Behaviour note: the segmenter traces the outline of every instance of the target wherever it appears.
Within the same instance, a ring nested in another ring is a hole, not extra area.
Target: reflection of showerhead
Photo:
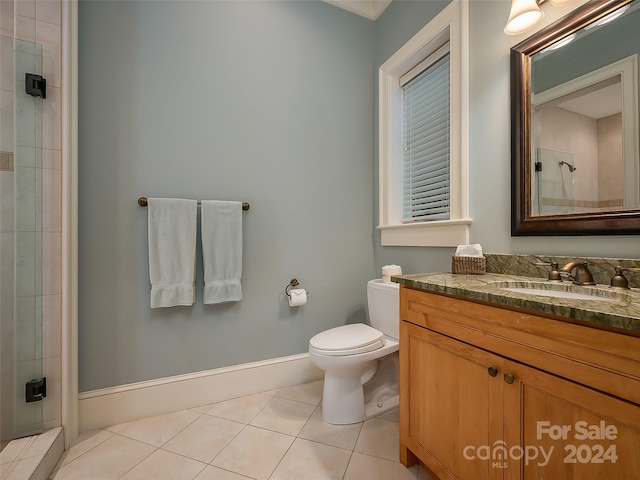
[[[573,173],[577,168],[572,165],[569,163],[564,161],[560,161],[559,164],[560,168],[562,165],[566,165],[571,173]]]

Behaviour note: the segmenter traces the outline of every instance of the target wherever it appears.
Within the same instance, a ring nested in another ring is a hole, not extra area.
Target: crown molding
[[[393,0],[322,0],[327,3],[364,17],[370,20],[376,20]]]

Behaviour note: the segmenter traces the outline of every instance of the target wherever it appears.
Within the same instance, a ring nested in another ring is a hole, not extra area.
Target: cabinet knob
[[[509,384],[513,384],[515,380],[515,378],[513,375],[509,374],[505,374],[504,377],[505,382]]]
[[[498,370],[494,367],[489,367],[488,370],[489,375],[492,377],[496,377],[498,373]]]

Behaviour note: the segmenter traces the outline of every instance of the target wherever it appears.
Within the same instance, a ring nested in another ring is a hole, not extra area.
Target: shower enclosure
[[[42,290],[42,173],[43,103],[46,96],[46,82],[41,78],[43,61],[42,45],[2,36],[0,40],[0,99],[1,103],[0,132],[0,368],[0,433],[3,446],[10,439],[41,432],[42,428],[43,399],[46,394],[46,381],[43,377],[43,349],[42,326],[43,301]]]
[[[536,191],[532,193],[533,205],[538,205],[536,215],[570,214],[576,212],[574,188],[574,171],[577,170],[573,154],[542,148],[537,148],[536,155],[536,162],[534,166]]]

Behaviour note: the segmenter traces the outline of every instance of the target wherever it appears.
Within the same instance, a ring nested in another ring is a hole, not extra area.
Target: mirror
[[[511,49],[512,235],[575,235],[640,234],[640,176],[638,63],[640,56],[640,0],[592,0]]]

